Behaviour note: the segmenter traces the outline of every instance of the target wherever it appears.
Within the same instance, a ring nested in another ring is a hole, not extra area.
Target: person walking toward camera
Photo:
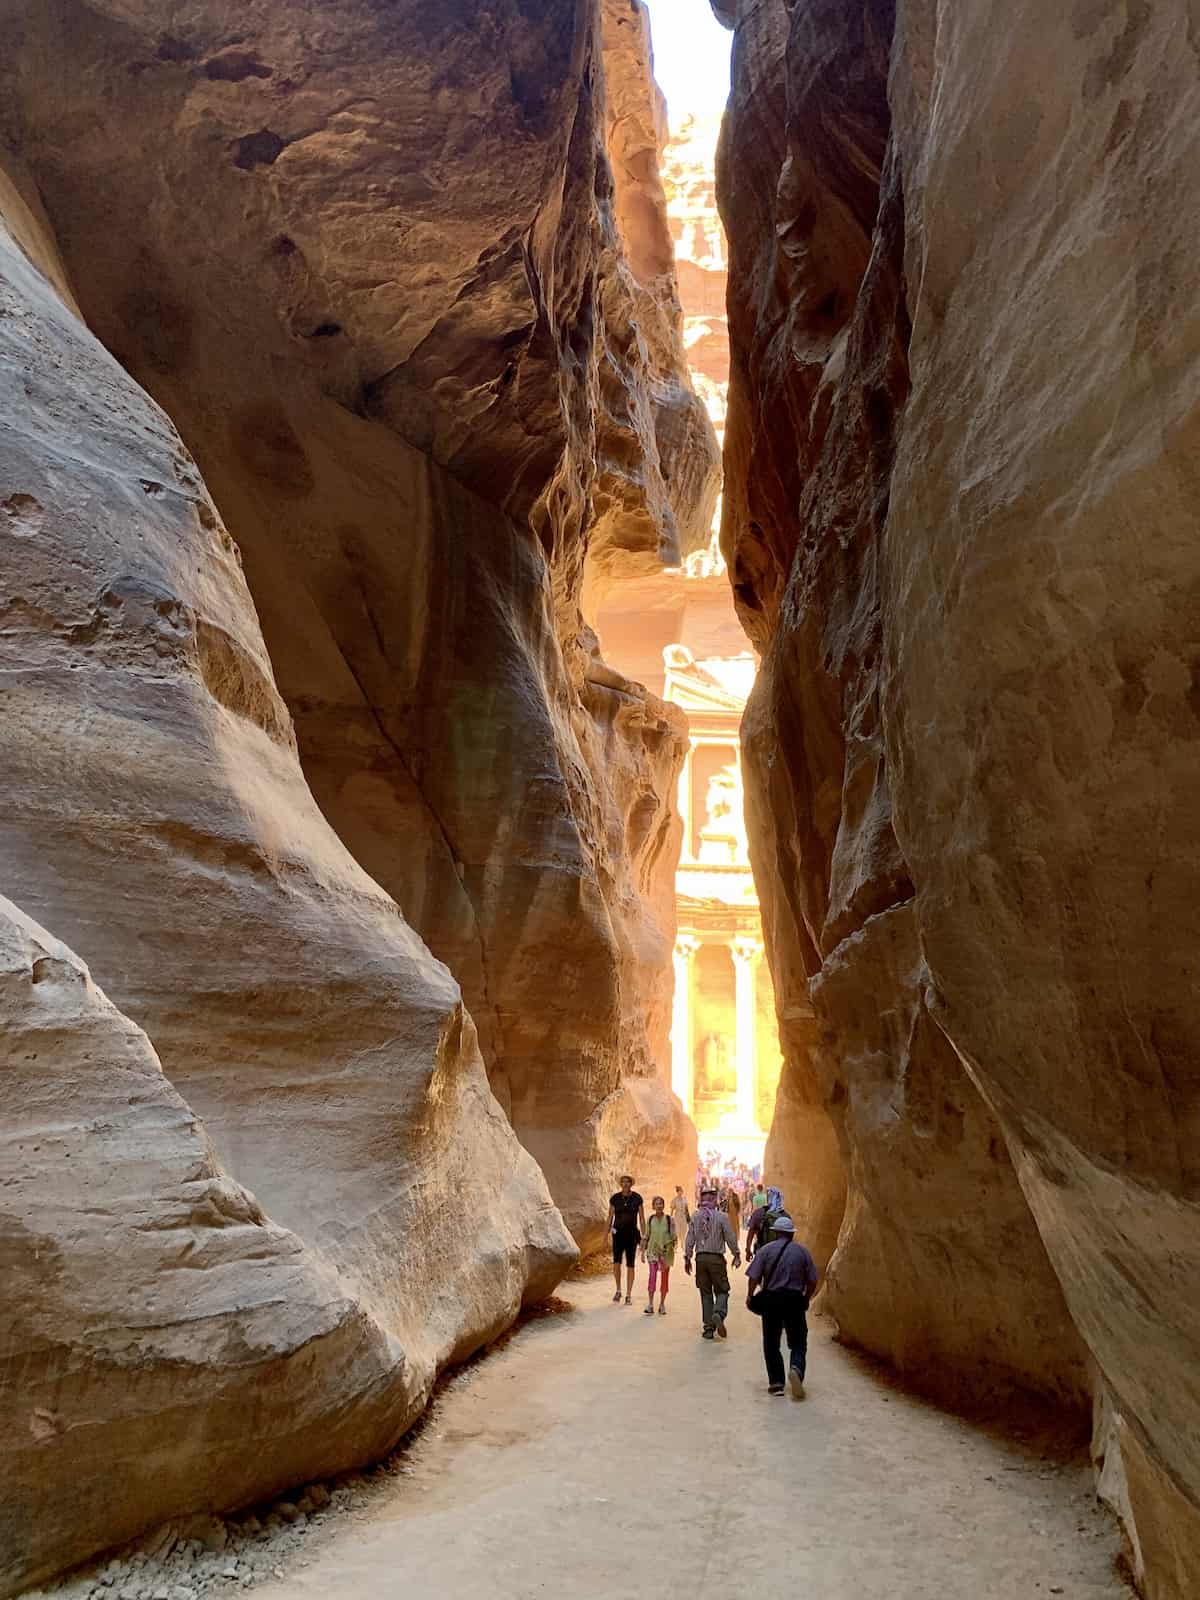
[[[623,1260],[626,1268],[625,1304],[630,1305],[634,1283],[636,1254],[645,1228],[644,1198],[633,1188],[633,1176],[625,1175],[620,1178],[620,1189],[611,1196],[608,1218],[608,1228],[612,1238],[614,1285],[613,1303],[621,1303],[621,1264]]]
[[[659,1315],[665,1315],[670,1271],[674,1261],[677,1238],[673,1218],[666,1213],[664,1196],[653,1196],[651,1213],[642,1247],[642,1260],[649,1263],[647,1315],[653,1315],[655,1288],[659,1287]]]
[[[709,1187],[702,1190],[699,1208],[690,1221],[684,1249],[684,1272],[691,1276],[693,1255],[696,1263],[696,1285],[701,1297],[703,1322],[702,1335],[707,1340],[727,1337],[726,1319],[728,1314],[729,1284],[725,1253],[727,1247],[731,1250],[735,1269],[741,1264],[738,1242],[728,1217],[717,1208],[717,1189]]]
[[[807,1345],[807,1310],[820,1277],[810,1252],[794,1238],[794,1222],[783,1212],[773,1220],[774,1240],[758,1249],[747,1269],[748,1280],[747,1309],[761,1318],[763,1351],[770,1395],[782,1395],[785,1391],[785,1375],[780,1342],[786,1333],[789,1350],[787,1385],[793,1398],[801,1401],[805,1396]]]

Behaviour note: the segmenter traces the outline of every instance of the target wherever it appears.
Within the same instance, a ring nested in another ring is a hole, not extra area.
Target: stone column
[[[731,941],[730,948],[735,967],[735,1029],[737,1120],[739,1128],[747,1132],[758,1128],[756,1052],[757,1016],[757,964],[763,949],[761,941],[751,936],[740,936]]]
[[[671,1038],[672,1056],[672,1089],[680,1100],[689,1118],[693,1111],[693,1085],[694,1077],[692,1011],[692,968],[695,955],[700,947],[700,939],[685,933],[677,936],[673,954],[674,986]]]

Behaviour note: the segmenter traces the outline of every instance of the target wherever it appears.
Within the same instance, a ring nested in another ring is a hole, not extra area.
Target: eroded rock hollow
[[[1200,1587],[1200,1271],[1194,961],[1200,943],[1197,817],[1197,489],[1189,460],[1200,433],[1197,276],[1189,243],[1200,213],[1196,16],[1189,4],[937,7],[923,0],[722,4],[716,11],[734,28],[734,88],[717,177],[730,250],[731,378],[723,536],[741,615],[764,660],[744,729],[755,854],[787,1060],[768,1161],[829,1258],[828,1305],[848,1337],[956,1398],[1010,1383],[1073,1404],[1094,1393],[1104,1487],[1124,1512],[1134,1568],[1149,1595],[1180,1600]]]
[[[7,1],[0,78],[0,669],[0,847],[11,906],[0,916],[3,1153],[0,1592],[8,1593],[180,1510],[226,1508],[386,1451],[425,1403],[438,1369],[486,1343],[599,1239],[614,1176],[629,1165],[645,1188],[691,1174],[696,1144],[666,1077],[679,716],[602,662],[578,609],[586,557],[608,583],[704,542],[717,488],[716,442],[683,368],[678,305],[655,171],[659,121],[642,8],[560,0],[545,4],[202,3],[177,10],[99,0]]]

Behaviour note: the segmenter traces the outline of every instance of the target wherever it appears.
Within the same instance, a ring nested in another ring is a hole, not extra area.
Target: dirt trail
[[[306,1545],[306,1566],[253,1589],[257,1600],[525,1600],[548,1595],[604,1600],[752,1593],[762,1600],[798,1595],[814,1600],[1007,1600],[1060,1594],[1070,1600],[1129,1600],[1113,1566],[1118,1544],[1112,1522],[1097,1509],[1083,1467],[1055,1465],[886,1387],[815,1324],[806,1402],[767,1396],[755,1321],[737,1304],[725,1344],[699,1339],[698,1295],[680,1271],[665,1319],[610,1304],[611,1283],[595,1280],[565,1286],[572,1310],[530,1323],[502,1349],[463,1372],[443,1393],[432,1421],[407,1453],[402,1476]]]

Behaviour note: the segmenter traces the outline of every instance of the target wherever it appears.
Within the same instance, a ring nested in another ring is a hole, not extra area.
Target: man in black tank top
[[[613,1264],[615,1291],[612,1303],[621,1302],[621,1263],[623,1258],[626,1266],[626,1288],[624,1304],[631,1304],[635,1273],[636,1252],[645,1229],[644,1200],[633,1188],[633,1177],[626,1175],[620,1179],[620,1190],[610,1197],[608,1226],[613,1245]]]

